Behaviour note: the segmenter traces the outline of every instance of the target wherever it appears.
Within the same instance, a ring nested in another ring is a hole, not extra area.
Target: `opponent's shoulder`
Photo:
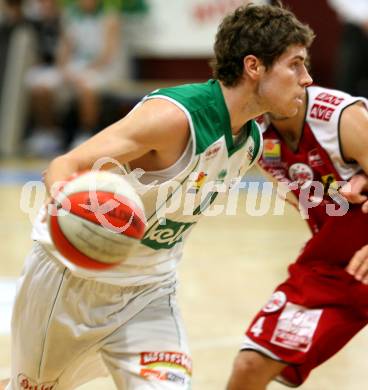
[[[368,147],[368,113],[367,108],[363,103],[358,101],[346,108],[342,113],[340,123],[340,139],[344,157],[347,160],[360,161],[361,154],[365,155]]]
[[[324,108],[328,108],[333,111],[341,111],[355,102],[362,101],[364,105],[368,106],[368,101],[366,98],[359,96],[354,96],[350,94],[340,90],[322,87],[315,85],[310,86],[306,89],[308,98],[308,105],[311,113],[315,107]]]

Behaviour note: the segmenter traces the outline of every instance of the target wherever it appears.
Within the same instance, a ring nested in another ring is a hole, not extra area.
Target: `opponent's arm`
[[[54,159],[50,164],[45,175],[45,183],[48,190],[57,182],[63,182],[74,173],[90,169],[97,160],[104,157],[116,160],[122,164],[132,161],[150,152],[155,152],[155,154],[169,161],[175,162],[185,148],[190,132],[187,118],[183,112],[171,102],[161,99],[153,99],[145,102],[119,121],[108,127],[71,151]]]
[[[355,175],[339,190],[340,194],[344,196],[350,203],[357,204],[362,204],[362,210],[364,213],[368,213],[368,196],[364,194],[368,189],[368,177],[364,173],[360,173]]]
[[[340,126],[340,136],[342,152],[345,159],[356,161],[361,167],[365,173],[352,178],[349,184],[343,187],[340,191],[351,203],[363,203],[362,209],[364,213],[368,213],[368,197],[364,194],[368,189],[368,112],[362,102],[358,102],[344,110],[341,117]]]
[[[366,176],[368,172],[368,112],[362,103],[356,103],[345,110],[342,115],[340,125],[341,146],[344,157],[348,160],[355,160],[362,168]],[[363,283],[368,284],[368,244],[356,252],[350,261],[346,269],[350,274]],[[367,180],[365,175],[358,175],[352,182],[351,190],[357,198],[360,192],[367,190]],[[368,202],[365,200],[363,207],[363,212],[368,206]]]

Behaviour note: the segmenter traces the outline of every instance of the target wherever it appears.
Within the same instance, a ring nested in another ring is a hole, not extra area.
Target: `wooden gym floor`
[[[185,255],[180,268],[180,302],[188,333],[194,362],[193,390],[223,390],[231,368],[232,362],[242,338],[243,331],[252,317],[267,300],[274,288],[285,277],[287,264],[294,259],[301,245],[309,236],[308,230],[296,211],[288,207],[285,216],[267,215],[263,217],[250,217],[244,210],[245,198],[253,196],[249,194],[240,198],[238,215],[232,216],[206,217],[194,230],[187,244]],[[0,342],[0,378],[8,377],[10,368],[9,318],[14,290],[14,282],[20,272],[24,258],[31,245],[30,237],[31,223],[28,217],[20,208],[20,192],[25,182],[39,178],[39,172],[46,166],[46,162],[16,161],[1,161],[0,166]],[[301,390],[362,390],[367,388],[367,358],[368,332],[366,328],[345,349],[314,372]],[[80,387],[84,390],[115,389],[112,381],[106,377]],[[268,387],[272,390],[279,390],[285,387],[275,383]]]

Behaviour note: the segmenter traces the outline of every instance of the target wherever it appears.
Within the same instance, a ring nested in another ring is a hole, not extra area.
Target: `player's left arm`
[[[363,203],[362,209],[364,213],[368,213],[368,197],[363,193],[368,191],[368,112],[365,106],[362,102],[357,102],[344,110],[341,116],[340,125],[340,137],[342,153],[346,161],[356,161],[361,167],[365,174],[356,175],[351,180],[348,185],[343,187],[340,191],[347,199],[353,203]]]

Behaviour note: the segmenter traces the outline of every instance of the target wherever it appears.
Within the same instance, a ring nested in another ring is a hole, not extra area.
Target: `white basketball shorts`
[[[191,374],[191,361],[179,311],[175,299],[175,281],[151,285],[127,287],[122,287],[74,277],[69,270],[56,260],[50,257],[40,244],[35,243],[26,263],[18,284],[17,294],[12,321],[12,357],[11,380],[6,390],[23,390],[27,389],[48,390],[71,390],[97,377],[105,375],[110,372],[118,390],[186,390],[190,388]]]

